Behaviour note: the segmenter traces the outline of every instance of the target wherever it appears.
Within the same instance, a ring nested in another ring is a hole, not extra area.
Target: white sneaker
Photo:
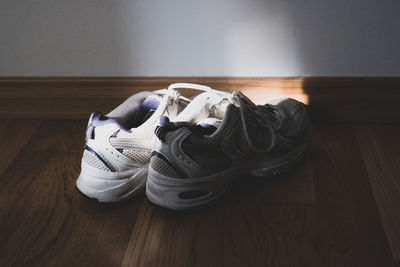
[[[76,182],[77,188],[84,194],[101,202],[119,202],[132,197],[144,191],[152,148],[155,140],[154,130],[163,115],[174,118],[186,107],[190,100],[180,95],[175,89],[188,87],[195,90],[207,91],[212,89],[205,86],[186,84],[172,84],[168,88],[152,92],[143,92],[133,95],[107,115],[96,112],[90,116],[86,133],[86,142],[81,165],[81,172]]]

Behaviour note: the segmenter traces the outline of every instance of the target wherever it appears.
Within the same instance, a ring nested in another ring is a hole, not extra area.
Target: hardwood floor
[[[400,203],[399,199],[400,187],[400,166],[399,162],[400,156],[400,125],[367,126],[363,125],[355,127],[357,137],[362,153],[363,158],[367,168],[368,174],[382,219],[383,226],[387,234],[394,258],[400,262],[400,212],[392,212],[400,210]]]
[[[117,205],[101,204],[82,195],[75,189],[75,180],[79,172],[86,120],[17,120],[3,119],[0,123],[1,152],[0,165],[0,266],[212,266],[398,266],[400,259],[400,158],[399,125],[341,124],[323,125],[316,127],[311,148],[307,159],[290,172],[268,180],[255,180],[238,183],[230,193],[212,206],[195,211],[185,212],[173,212],[153,206],[142,196]]]

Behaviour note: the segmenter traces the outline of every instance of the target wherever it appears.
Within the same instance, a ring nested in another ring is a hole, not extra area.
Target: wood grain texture
[[[335,126],[330,126],[325,128],[317,129],[314,135],[311,159],[313,171],[317,205],[319,239],[315,244],[318,248],[318,254],[322,260],[323,266],[393,266],[389,245],[383,230],[372,191],[358,145],[351,127]]]
[[[315,207],[311,204],[289,203],[263,203],[263,195],[257,194],[250,194],[247,199],[238,195],[206,209],[184,213],[176,213],[155,207],[146,201],[143,205],[126,251],[122,266],[297,266],[319,266],[317,252],[313,244],[316,235],[315,226]]]
[[[316,128],[308,157],[298,166],[289,172],[268,180],[245,177],[241,182],[237,182],[226,196],[206,208],[187,212],[174,212],[154,206],[142,196],[123,203],[113,205],[101,204],[82,195],[75,189],[75,181],[79,172],[84,140],[85,121],[70,120],[22,121],[10,121],[0,124],[0,134],[5,137],[8,130],[17,136],[20,129],[27,129],[27,141],[23,144],[9,139],[7,150],[19,150],[0,175],[0,266],[174,266],[364,266],[399,266],[393,259],[397,259],[393,245],[397,246],[397,227],[399,210],[396,178],[400,173],[398,162],[398,141],[391,142],[400,132],[399,126],[379,126],[327,125]]]
[[[25,121],[6,119],[2,119],[4,120],[0,120],[0,141],[1,139],[0,151],[3,153],[0,153],[0,176],[6,168],[10,165],[17,156],[24,145],[29,141],[31,137],[37,130],[40,126],[42,122],[38,120],[34,121]]]
[[[400,108],[398,104],[400,99],[400,78],[381,78],[377,77],[367,78],[351,77],[347,78],[331,77],[263,78],[213,77],[134,77],[130,78],[104,77],[88,77],[74,78],[0,78],[0,117],[21,118],[40,118],[87,119],[91,112],[96,111],[108,112],[118,105],[129,96],[140,91],[162,89],[174,82],[187,82],[205,84],[217,89],[231,91],[242,91],[257,102],[262,103],[269,99],[282,95],[295,98],[308,104],[314,118],[325,121],[344,122],[383,123],[400,122]],[[183,91],[189,96],[193,95],[194,91]]]
[[[361,150],[376,201],[381,215],[384,228],[389,241],[394,259],[400,262],[400,169],[400,125],[368,126],[359,125],[354,127]]]
[[[139,202],[127,203],[118,206],[102,205],[79,194],[75,187],[75,182],[80,169],[80,159],[82,154],[84,129],[86,125],[85,121],[73,122],[49,121],[44,123],[20,152],[18,157],[6,170],[0,177],[0,208],[1,214],[0,227],[1,231],[0,240],[0,266],[19,266],[23,265],[36,266],[119,266],[136,218]]]
[[[213,206],[200,210],[183,213],[169,211],[154,206],[147,202],[143,203],[139,216],[126,251],[122,266],[291,266],[295,265],[316,266],[315,261],[316,257],[312,242],[314,231],[312,226],[315,208],[310,204],[315,202],[315,197],[309,163],[305,162],[286,175],[269,180],[255,179],[249,176],[242,182],[235,185],[230,193]]]
[[[240,189],[247,186],[253,186],[253,194],[263,194],[263,203],[295,203],[312,204],[316,203],[316,200],[311,161],[309,157],[305,158],[299,165],[285,173],[276,177],[272,177],[268,180],[260,179],[249,185],[244,184],[239,186]]]

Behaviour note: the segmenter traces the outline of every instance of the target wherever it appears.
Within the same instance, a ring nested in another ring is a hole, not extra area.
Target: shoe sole
[[[76,182],[76,185],[79,191],[88,197],[96,199],[100,202],[109,203],[120,202],[133,197],[143,192],[144,190],[147,178],[148,164],[130,171],[121,173],[112,173],[98,170],[82,162],[82,170]]]
[[[310,136],[293,151],[277,159],[271,160],[261,160],[253,164],[244,165],[205,177],[180,179],[168,177],[161,174],[149,167],[148,176],[146,186],[146,194],[149,201],[161,207],[177,210],[185,210],[198,208],[202,207],[219,198],[228,191],[233,181],[241,177],[246,178],[249,173],[254,176],[261,177],[275,176],[292,168],[304,158],[311,139],[311,132]]]

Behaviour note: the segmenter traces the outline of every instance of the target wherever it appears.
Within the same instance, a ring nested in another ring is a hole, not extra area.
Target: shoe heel
[[[88,197],[96,199],[100,202],[109,203],[120,202],[139,194],[144,191],[147,175],[148,165],[136,169],[128,172],[115,174],[111,173],[102,174],[97,170],[89,167],[82,163],[82,170],[76,182],[76,185],[79,191]]]

